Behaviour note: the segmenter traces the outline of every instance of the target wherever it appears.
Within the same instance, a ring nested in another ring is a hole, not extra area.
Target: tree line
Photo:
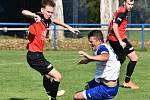
[[[149,18],[150,14],[150,0],[135,0],[134,8],[132,9],[131,14],[131,23],[150,23],[150,16]],[[87,0],[87,5],[86,5],[88,9],[88,23],[99,23],[100,21],[100,0]],[[120,0],[120,6],[123,2],[123,0]]]

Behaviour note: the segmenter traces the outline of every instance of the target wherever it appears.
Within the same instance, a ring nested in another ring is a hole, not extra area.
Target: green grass
[[[136,30],[132,31],[131,30],[126,32],[127,37],[131,40],[137,41],[141,41],[142,39],[142,31],[134,31]],[[149,41],[150,39],[150,31],[145,30],[144,33],[144,39],[145,41]],[[87,34],[91,31],[85,30],[87,31],[81,31],[80,35],[79,33],[79,38],[83,37],[87,37]],[[67,37],[74,37],[74,38],[76,37],[72,34],[74,33],[68,32],[66,32],[65,35]]]
[[[127,34],[129,39],[131,40],[140,41],[142,40],[142,31],[127,31],[127,33],[125,34]],[[146,41],[150,40],[150,32],[145,30],[144,33],[144,40]]]
[[[21,51],[7,50],[5,51],[0,51],[0,100],[48,100],[46,94],[42,85],[42,78],[40,74],[34,70],[30,68],[26,61],[26,51]],[[50,61],[53,63],[54,67],[62,73],[63,78],[60,85],[60,89],[64,89],[66,92],[64,96],[60,97],[58,97],[58,100],[73,100],[72,97],[73,95],[76,91],[84,89],[84,85],[85,86],[87,81],[92,79],[94,75],[95,69],[95,65],[94,63],[90,63],[86,65],[77,65],[78,60],[79,62],[79,57],[77,53],[77,51],[46,51],[45,53],[45,57]],[[120,86],[117,96],[113,99],[116,100],[149,100],[150,96],[150,85],[149,87],[150,81],[149,79],[150,75],[149,71],[150,69],[150,63],[149,59],[150,57],[149,52],[140,51],[138,52],[137,52],[139,56],[139,61],[136,68],[132,78],[139,86],[140,84],[140,89],[138,90],[134,90],[122,88]],[[126,61],[122,67],[121,66],[120,83],[124,82],[123,81],[127,63]]]

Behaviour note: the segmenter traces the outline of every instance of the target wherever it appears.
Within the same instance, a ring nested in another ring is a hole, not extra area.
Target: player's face
[[[98,45],[99,47],[100,41],[101,40],[99,40],[95,37],[90,37],[88,41],[89,41],[89,44],[93,50],[97,49]]]
[[[45,19],[50,19],[51,18],[54,11],[54,7],[48,6],[44,7],[46,8],[41,8],[41,11],[44,16]]]
[[[127,11],[131,11],[132,7],[133,9],[134,4],[134,0],[131,2],[130,0],[126,0],[126,3],[125,3]]]

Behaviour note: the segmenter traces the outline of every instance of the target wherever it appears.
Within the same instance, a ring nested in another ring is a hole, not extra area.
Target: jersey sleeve
[[[109,53],[109,51],[105,45],[100,45],[102,46],[99,46],[97,53],[97,55],[99,55],[105,53]]]
[[[116,22],[119,26],[125,17],[126,19],[126,13],[119,13],[117,17],[115,19],[115,24]]]

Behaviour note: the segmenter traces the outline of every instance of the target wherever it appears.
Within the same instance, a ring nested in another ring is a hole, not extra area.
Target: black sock
[[[52,83],[51,87],[52,85],[51,92],[51,96],[52,98],[56,98],[58,90],[58,89],[60,82],[58,82],[54,80],[53,79]]]
[[[43,76],[43,85],[48,95],[50,95],[51,90],[51,86],[52,84],[50,79],[49,79],[45,76]]]
[[[128,64],[127,69],[125,81],[127,84],[129,82],[132,74],[134,70],[135,66],[137,62],[138,61],[132,61],[130,60]]]

